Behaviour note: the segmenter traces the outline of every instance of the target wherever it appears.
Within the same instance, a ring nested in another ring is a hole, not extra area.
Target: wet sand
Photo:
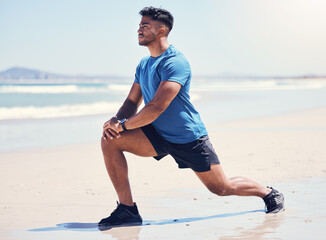
[[[286,211],[275,215],[266,215],[263,211],[264,205],[261,199],[250,197],[218,197],[208,192],[190,170],[179,170],[170,156],[158,162],[150,158],[140,158],[127,154],[130,172],[130,178],[134,196],[144,220],[144,226],[124,227],[100,231],[95,224],[103,217],[107,216],[115,207],[116,196],[105,170],[100,148],[98,143],[48,148],[0,154],[1,164],[0,187],[1,195],[0,224],[0,239],[170,239],[321,239],[325,231],[324,226],[326,222],[326,206],[324,198],[326,191],[326,108],[295,112],[283,115],[229,122],[208,126],[210,137],[228,176],[242,175],[278,189],[286,195]]]
[[[263,208],[259,209],[261,202],[254,198],[249,197],[240,200],[236,197],[219,198],[210,196],[206,191],[198,189],[191,189],[186,193],[182,189],[173,197],[142,199],[146,206],[146,218],[142,226],[125,227],[99,230],[96,223],[74,222],[63,223],[43,228],[15,231],[10,234],[18,239],[117,239],[121,240],[134,239],[246,239],[254,240],[259,239],[323,239],[324,233],[323,227],[326,222],[326,214],[322,210],[326,201],[319,196],[326,194],[326,179],[303,179],[297,182],[277,183],[278,187],[287,195],[287,211],[274,215],[267,215],[263,212]],[[196,201],[191,197],[196,193]]]

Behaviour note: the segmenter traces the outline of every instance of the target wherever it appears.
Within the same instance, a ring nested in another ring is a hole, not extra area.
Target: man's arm
[[[179,83],[170,81],[162,81],[160,84],[156,93],[152,100],[145,105],[143,109],[136,114],[130,117],[125,124],[125,127],[129,130],[138,128],[146,125],[151,123],[157,119],[166,109],[172,101],[176,96],[180,90],[181,86]],[[122,127],[118,124],[112,128],[115,132],[119,132],[123,131]]]
[[[129,93],[126,99],[121,107],[115,117],[113,117],[104,124],[103,129],[103,137],[104,139],[108,139],[108,138],[112,139],[115,137],[120,137],[119,133],[113,130],[114,129],[119,125],[119,119],[128,118],[136,113],[143,99],[140,87],[141,86],[137,83],[133,83],[133,84]]]
[[[126,99],[116,115],[117,118],[119,119],[128,118],[134,115],[137,111],[143,99],[140,86],[138,83],[134,83],[132,86],[130,91]]]

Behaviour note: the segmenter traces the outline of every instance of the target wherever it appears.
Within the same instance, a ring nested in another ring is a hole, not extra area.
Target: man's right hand
[[[119,110],[117,114],[119,116],[124,116],[122,117],[128,118],[136,114],[137,110],[143,99],[141,91],[140,84],[136,83],[133,83],[133,84],[130,91],[128,96]],[[119,119],[116,117],[111,118],[111,119],[104,123],[103,130],[103,139],[108,140],[116,138],[120,138],[122,136],[118,133],[123,131],[122,127],[121,127]]]
[[[120,133],[115,131],[111,128],[117,129],[120,123],[120,122],[116,117],[112,117],[111,119],[104,123],[103,128],[103,138],[106,140],[115,138],[119,138],[122,136],[119,134]]]

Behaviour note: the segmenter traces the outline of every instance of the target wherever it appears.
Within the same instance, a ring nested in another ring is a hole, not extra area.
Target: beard
[[[143,40],[138,42],[140,46],[147,46],[153,41]]]
[[[140,39],[138,41],[139,45],[142,46],[147,46],[151,44],[152,42],[156,40],[155,35],[156,34],[152,34],[149,36],[144,37],[146,36],[144,36]]]

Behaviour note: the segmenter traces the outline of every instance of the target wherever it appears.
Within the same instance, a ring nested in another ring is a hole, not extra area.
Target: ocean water
[[[24,149],[44,147],[67,144],[73,144],[93,142],[100,140],[102,126],[105,121],[115,114],[128,94],[132,81],[115,82],[109,83],[54,83],[48,84],[44,83],[22,84],[0,84],[0,152],[16,151]],[[196,108],[200,113],[203,120],[206,124],[262,116],[274,115],[293,111],[326,106],[326,79],[274,80],[247,80],[199,79],[194,78],[192,82],[191,99]]]

